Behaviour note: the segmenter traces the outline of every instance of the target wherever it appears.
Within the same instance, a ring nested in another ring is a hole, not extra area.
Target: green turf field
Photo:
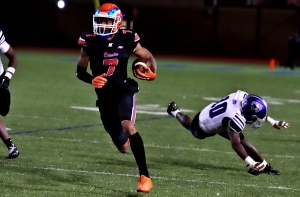
[[[17,51],[19,66],[11,82],[12,105],[9,115],[3,118],[13,140],[21,152],[21,156],[15,160],[6,160],[7,151],[3,143],[0,150],[0,196],[19,197],[82,197],[103,196],[120,197],[124,196],[179,197],[197,196],[214,197],[258,196],[299,197],[300,183],[299,179],[300,147],[299,121],[300,89],[299,71],[289,71],[277,66],[274,71],[268,71],[268,65],[259,65],[217,62],[192,61],[173,59],[158,59],[158,78],[152,82],[139,81],[141,91],[137,94],[138,100],[138,110],[136,126],[145,143],[148,165],[154,184],[153,190],[148,194],[136,194],[138,172],[132,153],[120,154],[116,149],[101,124],[98,111],[94,111],[96,98],[92,85],[85,84],[76,78],[75,73],[78,54],[69,54]],[[277,131],[267,123],[260,129],[252,131],[248,126],[244,132],[249,141],[253,143],[273,166],[283,174],[279,176],[262,175],[256,176],[248,175],[245,162],[240,159],[231,148],[230,143],[218,136],[201,141],[196,139],[173,118],[169,117],[166,112],[167,104],[174,100],[182,110],[186,110],[192,117],[207,104],[239,89],[242,89],[265,97],[269,104],[270,117],[291,122],[291,127],[287,130]],[[131,65],[128,73],[132,78]],[[3,57],[5,66],[8,60]],[[90,110],[78,109],[82,107]]]

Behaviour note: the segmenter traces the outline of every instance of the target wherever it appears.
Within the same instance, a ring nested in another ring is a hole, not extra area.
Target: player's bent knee
[[[0,110],[0,114],[1,116],[5,116],[9,113],[10,109],[11,108],[1,108]]]
[[[123,154],[126,154],[128,150],[128,148],[123,147],[119,147],[121,148],[118,148],[119,152]]]
[[[126,143],[122,146],[118,148],[119,152],[123,153],[123,154],[127,153],[128,149],[130,145],[130,143],[129,138]]]
[[[136,133],[137,132],[135,128],[135,126],[133,122],[129,120],[123,120],[122,123],[122,127],[124,130],[127,136],[130,136]]]

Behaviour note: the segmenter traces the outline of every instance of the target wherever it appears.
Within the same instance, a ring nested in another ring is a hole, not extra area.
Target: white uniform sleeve
[[[233,118],[229,120],[228,125],[231,130],[237,133],[241,132],[245,128],[246,122],[245,118],[240,114],[236,113],[234,117]]]
[[[10,47],[10,45],[5,41],[5,37],[2,31],[0,29],[0,49],[1,53],[6,53]]]

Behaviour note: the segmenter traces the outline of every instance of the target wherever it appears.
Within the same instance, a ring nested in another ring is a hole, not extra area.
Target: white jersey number
[[[229,96],[227,96],[225,97],[213,105],[211,106],[211,110],[209,112],[209,117],[212,118],[216,117],[217,116],[226,112],[227,108],[227,103],[226,101],[228,100]]]

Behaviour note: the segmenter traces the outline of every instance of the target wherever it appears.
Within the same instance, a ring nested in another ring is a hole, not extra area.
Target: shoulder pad
[[[0,32],[0,44],[2,44],[5,40],[4,34],[3,33],[1,29]]]
[[[234,117],[232,118],[231,119],[228,124],[229,128],[235,132],[239,133],[240,132],[243,130],[244,130],[246,123],[246,121],[244,117],[240,114],[236,113]]]
[[[120,30],[122,34],[132,34],[135,32],[133,30],[127,29],[122,29]]]
[[[136,42],[140,40],[140,38],[138,34],[136,34],[138,33],[134,31],[129,29],[121,29],[120,32],[121,30],[121,34],[128,36],[133,36],[134,38],[134,42]]]
[[[136,42],[140,40],[140,38],[138,34],[136,33],[135,32],[134,42]]]
[[[78,40],[78,44],[82,46],[86,45],[86,39],[91,38],[89,37],[93,37],[97,36],[93,33],[85,33],[81,35]]]

